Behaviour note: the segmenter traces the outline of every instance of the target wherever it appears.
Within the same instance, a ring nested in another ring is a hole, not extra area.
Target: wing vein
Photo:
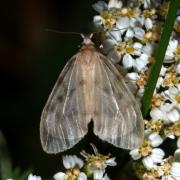
[[[75,67],[76,63],[78,62],[75,60],[74,65],[73,65],[71,74],[69,79],[67,91],[67,94],[65,98],[65,102],[64,102],[62,114],[64,114],[65,109],[67,102],[68,97],[69,99],[68,95],[69,95],[70,88],[69,88],[71,83],[72,77]]]

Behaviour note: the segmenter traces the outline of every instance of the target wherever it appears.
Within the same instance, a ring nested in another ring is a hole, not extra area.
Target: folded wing
[[[41,118],[40,129],[40,136],[43,149],[48,153],[56,153],[61,152],[70,148],[83,138],[83,136],[87,133],[89,120],[87,118],[83,113],[85,111],[84,106],[85,108],[81,90],[77,85],[81,80],[81,70],[77,69],[81,66],[78,66],[77,55],[76,55],[67,63],[59,77],[53,89],[52,93],[51,93],[43,111]]]
[[[93,117],[94,121],[94,133],[102,139],[105,140],[114,145],[126,149],[132,149],[136,148],[140,146],[143,140],[143,119],[141,114],[140,109],[135,99],[130,91],[127,87],[120,74],[116,67],[112,64],[113,63],[102,55],[100,53],[97,57],[98,65],[96,68],[96,80],[95,93],[95,108]]]

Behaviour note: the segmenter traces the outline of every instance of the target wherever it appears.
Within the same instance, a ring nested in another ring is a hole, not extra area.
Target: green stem
[[[155,56],[155,62],[152,66],[151,72],[146,86],[144,95],[142,99],[142,106],[141,108],[144,119],[146,117],[150,106],[152,97],[155,89],[156,85],[160,72],[163,62],[165,55],[166,50],[168,45],[171,34],[176,16],[176,14],[178,7],[180,3],[180,0],[171,0],[168,12],[164,26],[160,41]]]

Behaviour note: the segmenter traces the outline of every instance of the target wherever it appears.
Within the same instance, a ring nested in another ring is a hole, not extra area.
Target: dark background
[[[96,13],[91,7],[95,0],[29,0],[21,1],[16,0],[14,1],[1,1],[1,12],[0,56],[0,127],[6,139],[12,161],[13,167],[20,167],[22,171],[32,168],[35,173],[44,177],[50,177],[62,168],[61,158],[63,154],[78,154],[82,148],[91,149],[88,142],[94,142],[101,153],[110,153],[117,158],[118,166],[109,170],[112,179],[119,179],[119,174],[123,174],[124,168],[129,156],[125,156],[124,153],[127,155],[128,153],[121,150],[99,140],[95,137],[91,135],[82,142],[70,151],[57,155],[49,155],[44,152],[41,147],[39,135],[39,125],[41,113],[46,101],[59,74],[65,64],[70,57],[77,52],[78,48],[82,40],[80,36],[58,34],[46,32],[45,29],[49,28],[61,31],[66,31],[85,32],[92,27],[92,21],[93,17]],[[122,175],[120,179],[129,179]]]

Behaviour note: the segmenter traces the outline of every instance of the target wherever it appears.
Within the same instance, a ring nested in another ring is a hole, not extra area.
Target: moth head
[[[81,36],[83,39],[82,45],[86,45],[84,46],[89,45],[94,45],[94,44],[91,39],[93,36],[92,32],[91,34],[87,35],[81,34]]]

